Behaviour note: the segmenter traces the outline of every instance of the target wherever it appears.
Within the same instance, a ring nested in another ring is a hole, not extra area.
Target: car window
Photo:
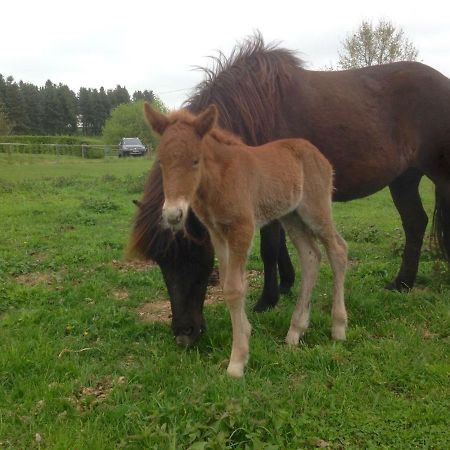
[[[126,145],[142,145],[141,141],[137,138],[124,138],[123,140],[123,144]]]

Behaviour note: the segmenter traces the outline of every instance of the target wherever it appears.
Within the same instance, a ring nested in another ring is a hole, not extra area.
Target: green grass
[[[130,200],[139,197],[150,162],[145,159],[82,160],[74,158],[33,156],[0,157],[0,448],[103,449],[121,448],[194,449],[252,448],[257,449],[314,448],[359,449],[448,448],[450,440],[450,351],[449,272],[425,247],[416,288],[408,294],[388,292],[382,287],[397,274],[403,239],[399,218],[386,191],[358,201],[334,206],[339,230],[348,241],[351,263],[346,284],[346,298],[349,317],[348,341],[336,344],[330,340],[330,298],[332,279],[328,264],[322,264],[321,275],[313,296],[312,326],[297,349],[289,349],[284,342],[298,287],[273,311],[259,315],[248,311],[253,328],[250,361],[242,381],[228,378],[225,371],[231,343],[231,324],[224,304],[206,307],[208,330],[195,349],[185,351],[177,348],[167,323],[143,324],[134,309],[145,302],[168,297],[158,268],[140,272],[120,263],[135,207]],[[424,182],[422,190],[428,213],[433,209],[432,185]],[[249,268],[262,270],[256,239]],[[262,279],[248,294],[248,307],[256,300]],[[118,299],[116,290],[127,291],[128,298]]]

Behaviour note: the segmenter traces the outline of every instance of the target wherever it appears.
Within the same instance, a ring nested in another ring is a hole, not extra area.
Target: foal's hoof
[[[245,365],[241,363],[234,363],[230,362],[228,366],[227,371],[228,375],[234,378],[240,378],[243,376],[244,372],[244,367]]]
[[[405,292],[409,292],[412,288],[412,283],[409,284],[403,281],[399,280],[395,280],[385,285],[385,289],[392,291]]]
[[[300,337],[300,332],[295,330],[289,329],[289,330],[285,339],[286,343],[291,347],[296,346],[298,345]]]
[[[345,341],[346,339],[346,331],[345,327],[339,326],[335,326],[337,327],[332,327],[332,339],[336,341]]]

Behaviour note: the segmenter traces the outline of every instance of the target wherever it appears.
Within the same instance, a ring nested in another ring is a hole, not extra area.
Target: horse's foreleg
[[[284,229],[280,226],[280,243],[278,261],[278,268],[280,277],[279,292],[281,295],[289,293],[294,283],[295,279],[295,272],[288,252],[285,234]]]
[[[428,223],[428,219],[423,207],[418,188],[422,173],[415,170],[409,170],[399,177],[389,186],[392,198],[401,218],[406,240],[400,269],[398,274],[394,281],[388,284],[385,288],[393,290],[400,290],[409,289],[413,287],[417,273],[420,255],[424,234]]]
[[[279,222],[275,221],[261,228],[260,233],[260,250],[264,268],[264,279],[263,292],[253,308],[255,312],[262,312],[274,307],[277,303],[279,299],[279,292],[277,270],[277,263],[279,255],[281,226]]]
[[[226,276],[226,272],[228,264],[228,245],[226,241],[219,235],[211,231],[210,230],[210,235],[211,239],[218,262],[219,276],[219,281],[220,285],[223,289]]]

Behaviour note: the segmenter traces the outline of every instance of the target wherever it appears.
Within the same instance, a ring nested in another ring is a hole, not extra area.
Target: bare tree
[[[418,51],[415,47],[406,37],[403,30],[394,26],[390,21],[380,20],[376,26],[367,21],[363,21],[357,31],[350,35],[348,35],[342,44],[343,48],[338,52],[339,56],[338,67],[344,69],[356,68],[382,64],[398,61],[412,61],[417,60],[418,55]]]

